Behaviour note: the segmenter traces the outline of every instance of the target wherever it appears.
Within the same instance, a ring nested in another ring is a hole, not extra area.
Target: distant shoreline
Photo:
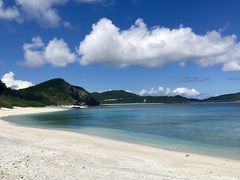
[[[154,104],[222,104],[226,103],[229,104],[231,103],[236,104],[240,103],[240,101],[236,101],[232,102],[231,101],[229,102],[197,102],[181,103],[111,103],[113,104],[109,103],[111,104],[105,103],[107,104],[103,103],[105,104],[100,104],[100,106],[103,105],[103,106],[106,105],[146,105],[151,104],[149,105]]]
[[[161,105],[165,105],[178,104],[239,104],[240,102],[240,101],[232,101],[228,102],[197,102],[181,103],[104,103],[97,106],[107,106],[114,105],[112,106],[121,105],[155,105],[153,104],[159,105],[157,104]],[[48,108],[46,107],[55,108],[63,108],[70,109],[74,107],[76,105],[60,105],[56,106],[52,105],[52,106],[37,107],[33,106],[23,107],[16,107],[19,108]],[[12,108],[0,107],[0,111],[2,109],[10,109]],[[93,107],[95,106],[88,106],[85,108]]]
[[[111,104],[106,104],[108,103],[104,104],[99,104],[104,106],[105,105],[141,105],[154,104],[165,104],[163,103],[117,103],[113,104],[115,103]]]

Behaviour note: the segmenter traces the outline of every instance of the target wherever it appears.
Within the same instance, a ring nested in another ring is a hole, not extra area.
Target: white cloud
[[[173,96],[180,95],[186,97],[192,97],[199,98],[201,94],[197,90],[193,89],[189,89],[184,87],[179,87],[173,90],[169,89],[171,88],[165,88],[160,86],[157,88],[152,88],[149,90],[144,89],[139,92],[139,95],[144,96]]]
[[[6,7],[5,6],[4,1],[2,0],[0,0],[0,19],[13,20],[15,20],[19,18],[20,17],[20,13],[17,7],[16,6]]]
[[[157,67],[172,63],[178,63],[183,66],[187,61],[192,60],[202,66],[207,66],[221,64],[224,71],[240,71],[240,45],[235,35],[227,36],[222,36],[220,32],[216,31],[210,31],[202,35],[194,33],[191,28],[180,27],[176,29],[172,29],[161,27],[156,27],[148,28],[142,19],[138,19],[129,29],[121,30],[108,19],[104,18],[92,26],[92,30],[80,44],[78,52],[81,57],[80,62],[83,65],[98,64],[102,64],[119,67],[135,66],[152,67]]]
[[[171,95],[171,89],[169,88],[165,88],[160,86],[157,88],[151,88],[150,90],[146,90],[146,89],[141,90],[139,94],[142,96],[148,96],[146,95],[153,96],[160,96]]]
[[[58,40],[60,39],[55,38],[52,40],[46,45],[45,45],[40,37],[33,37],[31,43],[26,43],[23,45],[24,55],[24,60],[23,64],[27,66],[34,67],[38,67],[48,63],[56,67],[63,67],[70,63],[71,63],[75,62],[77,58],[75,54],[71,52],[69,48],[67,43],[65,43],[63,39]]]
[[[43,52],[45,47],[45,45],[40,37],[36,37],[32,38],[32,43],[26,43],[23,45],[24,55],[24,64],[28,66],[34,67],[38,67],[44,65],[45,61],[43,56]]]
[[[63,5],[70,1],[71,0],[14,0],[14,4],[10,7],[5,7],[4,0],[0,0],[0,19],[13,20],[18,20],[16,21],[21,22],[25,19],[32,20],[38,21],[37,22],[43,26],[54,27],[58,27],[56,26],[62,25],[65,27],[70,27],[70,23],[66,21],[62,21],[62,19],[59,13],[58,12],[58,7]],[[74,0],[80,3],[104,3],[110,0]]]
[[[59,25],[61,21],[61,17],[60,17],[56,8],[58,6],[62,5],[68,1],[69,0],[15,0],[17,5],[20,6],[21,11],[24,12],[25,16],[29,19],[33,19],[38,21],[40,24],[45,25],[52,27],[55,27]]]
[[[7,87],[18,90],[18,89],[22,89],[27,88],[34,85],[33,84],[33,83],[27,81],[17,80],[14,79],[14,73],[10,71],[10,72],[3,75],[1,79],[2,82],[6,84]]]
[[[33,20],[37,21],[40,25],[45,26],[52,27],[56,27],[60,25],[64,27],[71,27],[71,23],[67,21],[63,21],[59,13],[58,12],[58,7],[66,4],[71,0],[14,0],[14,4],[13,5],[9,7],[5,7],[5,5],[4,1],[8,1],[6,0],[0,0],[0,19],[11,20],[16,20],[19,22],[23,22],[24,19]],[[111,0],[76,0],[74,1],[78,2],[82,4],[85,3],[93,4],[95,3],[100,4],[105,4],[113,1]]]
[[[54,39],[50,41],[46,47],[44,54],[46,61],[54,66],[61,67],[63,67],[70,63],[71,63],[75,62],[76,58],[76,55],[73,53],[71,53],[67,43],[65,43],[63,39],[57,40],[59,39],[54,38]]]
[[[178,88],[177,88],[171,92],[175,93],[173,94],[189,97],[195,97],[200,95],[200,94],[197,90],[193,89],[188,89],[184,87],[180,87]]]

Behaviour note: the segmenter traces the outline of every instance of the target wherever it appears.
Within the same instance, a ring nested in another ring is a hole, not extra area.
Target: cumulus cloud
[[[179,87],[173,90],[169,89],[171,88],[165,88],[160,86],[157,88],[152,88],[148,90],[146,89],[141,90],[139,93],[139,95],[144,96],[173,96],[180,95],[186,97],[193,97],[197,98],[200,97],[201,93],[194,89],[190,89],[183,87]]]
[[[160,96],[171,95],[171,91],[172,92],[170,88],[165,88],[160,86],[157,88],[151,88],[150,90],[142,89],[139,94],[142,96]]]
[[[33,37],[31,43],[26,43],[23,45],[24,55],[24,60],[23,64],[27,66],[34,67],[38,67],[48,63],[56,67],[63,67],[70,63],[71,63],[75,62],[77,58],[75,54],[76,53],[72,53],[68,46],[68,44],[62,39],[53,38],[46,46],[40,37]]]
[[[21,22],[25,19],[31,20],[35,20],[36,21],[43,26],[54,27],[58,27],[56,26],[62,25],[65,27],[69,27],[70,23],[62,20],[61,16],[58,12],[58,8],[63,5],[71,1],[69,0],[14,0],[14,4],[10,7],[5,7],[4,0],[0,0],[0,19],[12,20],[16,20],[15,19],[19,22]],[[94,3],[100,4],[100,3],[104,4],[109,1],[112,1],[110,0],[74,0],[80,3],[89,3],[93,4]]]
[[[42,66],[45,62],[44,57],[43,57],[45,45],[40,37],[36,37],[32,38],[32,43],[26,43],[23,45],[24,55],[24,64],[28,66],[35,67]]]
[[[6,84],[7,87],[18,90],[18,89],[22,89],[27,88],[34,85],[33,84],[33,83],[27,81],[17,80],[14,79],[14,73],[10,71],[10,72],[3,75],[1,79],[2,82]]]
[[[40,24],[49,26],[54,27],[59,25],[61,21],[61,17],[60,17],[56,8],[58,6],[62,5],[68,1],[69,0],[15,0],[17,5],[20,6],[21,11],[23,12],[28,19],[32,19],[37,20]]]
[[[13,20],[18,19],[20,17],[20,13],[17,7],[15,6],[7,7],[6,8],[4,3],[3,0],[0,0],[0,19]]]
[[[76,55],[73,53],[71,53],[67,43],[65,43],[63,39],[58,40],[58,39],[55,38],[49,42],[45,49],[44,55],[47,62],[53,65],[54,66],[63,67],[70,63],[73,63],[76,59]]]
[[[188,97],[195,97],[200,95],[200,94],[197,90],[193,89],[188,89],[184,87],[180,87],[175,89],[172,91],[172,92],[177,95],[180,95]]]
[[[151,68],[165,65],[171,63],[178,63],[183,66],[187,61],[191,60],[202,66],[207,66],[221,64],[224,71],[240,71],[240,45],[235,35],[227,36],[222,36],[220,32],[216,31],[210,31],[202,35],[194,33],[190,27],[180,27],[176,29],[172,29],[156,26],[149,29],[142,19],[137,19],[134,25],[132,25],[129,29],[121,30],[116,26],[109,19],[103,18],[93,25],[91,31],[80,44],[78,52],[81,57],[80,62],[83,65],[98,64],[102,64],[119,67],[136,66],[151,67]]]

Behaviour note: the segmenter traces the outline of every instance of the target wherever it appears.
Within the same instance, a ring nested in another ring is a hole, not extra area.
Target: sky
[[[22,89],[53,78],[62,78],[72,84],[80,86],[91,92],[100,92],[112,89],[122,89],[142,95],[180,95],[188,97],[201,98],[229,93],[240,92],[240,45],[239,41],[240,33],[240,13],[239,9],[240,5],[239,0],[153,0],[25,0],[0,0],[0,78],[9,87],[16,89]]]

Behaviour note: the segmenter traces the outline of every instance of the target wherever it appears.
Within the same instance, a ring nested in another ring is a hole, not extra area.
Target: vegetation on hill
[[[14,90],[8,89],[0,93],[0,107],[7,107],[18,106],[22,107],[29,106],[38,106],[59,105],[87,105],[94,106],[99,104],[99,102],[93,98],[93,96],[84,89],[80,87],[74,86],[71,85],[62,79],[53,79],[42,83],[25,89],[19,90]],[[4,90],[4,84],[3,87]]]
[[[232,94],[221,95],[219,96],[213,97],[203,100],[206,102],[240,102],[240,93],[234,93]]]
[[[105,102],[118,102],[122,100],[126,101],[130,100],[134,100],[136,101],[140,96],[137,95],[133,93],[127,92],[123,90],[111,90],[113,91],[108,91],[100,93],[95,92],[91,94],[94,96],[94,97],[102,103]]]
[[[95,98],[100,101],[101,104],[106,104],[125,103],[184,103],[196,102],[200,101],[196,99],[191,99],[180,96],[140,96],[133,93],[128,92],[121,90],[114,90],[112,91],[108,91],[100,93],[92,93]]]
[[[0,80],[0,95],[5,91],[6,91],[7,88],[5,84]]]

